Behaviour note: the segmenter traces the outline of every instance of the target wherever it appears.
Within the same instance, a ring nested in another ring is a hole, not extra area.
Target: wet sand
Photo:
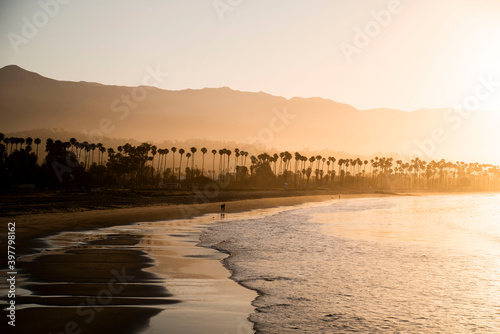
[[[79,231],[126,224],[144,221],[158,221],[191,218],[205,214],[220,212],[220,201],[215,203],[199,204],[161,205],[157,206],[96,210],[73,212],[59,212],[23,215],[3,218],[2,221],[7,222],[11,221],[16,222],[17,249],[19,253],[25,254],[31,252],[34,248],[44,246],[43,238],[64,231]],[[311,196],[302,196],[241,200],[226,202],[226,213],[242,212],[256,209],[295,205],[303,203],[324,201],[334,198],[339,195],[315,195]],[[365,196],[374,196],[374,194],[365,194],[359,195],[353,194],[351,195],[342,195],[342,198],[347,198]],[[5,231],[0,231],[0,235],[4,235]]]
[[[136,333],[147,328],[144,333],[252,333],[247,317],[253,310],[251,303],[256,296],[255,292],[246,289],[227,278],[231,275],[220,263],[227,255],[213,249],[197,247],[203,222],[189,218],[202,215],[217,213],[213,218],[218,217],[220,202],[199,205],[178,205],[30,215],[19,216],[7,221],[15,221],[18,244],[24,254],[37,252],[42,245],[42,255],[35,258],[23,257],[18,263],[20,273],[18,277],[19,291],[16,301],[18,306],[16,332],[25,333],[52,332],[56,333],[69,331],[64,327],[81,329],[83,333]],[[246,211],[330,200],[337,197],[330,195],[322,195],[235,201],[226,203],[226,214]],[[343,199],[357,197],[361,195],[342,195]],[[140,225],[122,226],[142,221]],[[62,231],[67,231],[52,237],[47,236]]]

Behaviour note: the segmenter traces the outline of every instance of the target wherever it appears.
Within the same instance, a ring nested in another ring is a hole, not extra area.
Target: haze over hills
[[[476,112],[470,117],[464,117],[452,110],[426,109],[410,112],[382,108],[362,111],[348,105],[321,98],[295,98],[289,99],[264,93],[243,92],[224,87],[195,90],[169,91],[151,87],[108,86],[95,83],[57,81],[12,65],[0,69],[0,132],[9,133],[44,128],[50,129],[58,128],[81,134],[82,140],[98,142],[101,136],[159,142],[170,140],[204,139],[216,141],[232,141],[289,150],[316,149],[328,149],[363,155],[369,155],[379,152],[395,152],[406,156],[419,151],[424,159],[445,159],[500,163],[500,156],[491,157],[492,143],[498,143],[500,138],[487,113]],[[473,150],[463,150],[464,146],[477,148]]]

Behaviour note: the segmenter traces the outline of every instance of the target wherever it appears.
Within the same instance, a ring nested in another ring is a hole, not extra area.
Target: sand
[[[117,225],[131,224],[136,222],[155,221],[192,218],[205,214],[220,212],[220,201],[215,203],[197,204],[163,205],[143,207],[96,210],[73,212],[61,212],[24,215],[3,218],[2,221],[6,222],[11,221],[16,222],[16,229],[18,252],[26,253],[35,247],[43,245],[43,240],[36,239],[64,231],[81,231]],[[247,211],[255,209],[295,205],[303,203],[324,201],[339,197],[336,195],[315,195],[313,196],[303,196],[241,200],[226,202],[226,213],[231,213]],[[348,198],[364,196],[374,196],[378,194],[342,195],[342,198]],[[1,231],[2,236],[5,231]]]

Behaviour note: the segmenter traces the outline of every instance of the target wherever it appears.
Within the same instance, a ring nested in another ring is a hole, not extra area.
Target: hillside
[[[12,65],[0,69],[0,132],[9,133],[44,128],[51,129],[55,128],[78,133],[89,141],[99,141],[98,135],[114,138],[129,138],[141,141],[149,140],[157,142],[194,139],[248,143],[256,142],[260,145],[290,150],[301,150],[305,148],[352,152],[368,155],[378,152],[395,152],[407,154],[422,148],[418,145],[431,137],[436,128],[442,128],[447,139],[435,145],[436,150],[424,149],[434,158],[441,158],[488,161],[489,157],[478,151],[476,156],[463,156],[460,149],[465,145],[480,146],[497,138],[487,130],[491,127],[479,112],[472,122],[464,121],[457,131],[442,117],[446,110],[434,110],[424,109],[412,112],[384,109],[360,111],[351,106],[321,98],[295,98],[289,99],[260,92],[243,92],[224,87],[195,90],[169,91],[151,87],[138,87],[108,86],[95,83],[57,81]],[[480,135],[473,129],[487,129]]]

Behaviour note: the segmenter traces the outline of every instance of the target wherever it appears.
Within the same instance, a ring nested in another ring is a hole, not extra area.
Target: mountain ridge
[[[422,109],[410,112],[393,109],[381,108],[361,111],[350,105],[319,97],[295,97],[288,99],[263,92],[250,92],[234,90],[228,87],[180,90],[176,91],[144,86],[135,87],[106,85],[98,83],[54,80],[23,69],[15,64],[0,68],[0,88],[1,132],[19,132],[39,128],[58,128],[81,133],[91,141],[98,141],[99,137],[131,138],[141,141],[185,140],[195,138],[206,138],[217,141],[225,140],[290,150],[299,150],[306,148],[353,152],[368,156],[376,152],[395,152],[408,155],[413,152],[426,150],[418,143],[428,143],[434,129],[445,128],[448,140],[423,153],[431,157],[467,159],[460,149],[465,145],[482,145],[473,122],[465,122],[458,133],[442,117],[448,109]]]

